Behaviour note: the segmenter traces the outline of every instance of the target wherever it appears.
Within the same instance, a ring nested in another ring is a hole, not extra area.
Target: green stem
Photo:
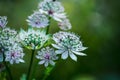
[[[9,76],[10,80],[13,80],[12,75],[10,69],[7,64],[5,60],[5,54],[3,52],[3,62],[6,68],[6,70]]]
[[[33,62],[34,54],[35,50],[32,50],[32,53],[30,63],[27,75],[27,80],[29,80],[31,70]]]
[[[49,32],[50,24],[51,17],[49,17],[49,25],[47,27],[46,34],[50,33]]]
[[[51,67],[47,67],[45,71],[45,74],[42,80],[46,80],[47,78],[50,74],[54,67],[55,66]]]

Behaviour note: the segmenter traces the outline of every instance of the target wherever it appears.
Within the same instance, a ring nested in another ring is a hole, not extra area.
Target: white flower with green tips
[[[0,26],[1,28],[5,28],[8,22],[7,21],[7,17],[5,16],[0,16]]]
[[[40,12],[48,15],[54,19],[54,20],[59,21],[61,22],[63,18],[66,18],[66,14],[64,12],[64,8],[61,4],[60,2],[51,0],[46,0],[42,2],[38,5],[40,6],[38,7]]]
[[[29,16],[27,20],[26,20],[30,26],[40,28],[44,28],[48,26],[49,25],[49,21],[46,15],[45,15],[38,11],[34,12],[31,16]]]
[[[9,63],[11,64],[18,63],[16,64],[20,63],[24,63],[23,57],[24,57],[23,49],[16,43],[14,43],[14,45],[9,47],[9,49],[3,53],[5,53],[5,61],[11,62]]]
[[[53,67],[55,64],[54,60],[57,60],[58,58],[53,48],[47,47],[46,48],[42,48],[39,52],[38,50],[38,55],[36,55],[36,58],[41,60],[40,61],[38,64],[41,64],[39,65],[44,64],[45,67],[47,67],[50,63]]]
[[[55,52],[58,54],[62,54],[61,57],[63,59],[67,59],[68,57],[69,55],[71,59],[75,61],[77,61],[77,59],[76,55],[82,56],[86,56],[87,55],[81,52],[82,51],[86,49],[86,47],[83,47],[82,42],[81,43],[80,38],[73,33],[60,31],[61,32],[56,33],[53,35],[53,39],[55,42],[56,43],[51,45],[57,49]]]
[[[50,34],[46,34],[46,31],[44,30],[34,30],[33,28],[29,28],[28,31],[21,30],[18,36],[19,36],[20,41],[23,45],[29,49],[40,49],[50,38],[51,37]]]
[[[5,50],[9,48],[9,46],[13,45],[15,40],[15,35],[16,37],[17,33],[15,30],[11,30],[10,28],[5,28],[1,30],[0,33],[0,47],[1,49],[5,49]]]

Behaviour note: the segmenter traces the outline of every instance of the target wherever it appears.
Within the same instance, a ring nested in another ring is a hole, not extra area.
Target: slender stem
[[[42,80],[46,80],[46,78],[50,75],[45,75]]]
[[[29,80],[31,70],[33,62],[34,54],[35,50],[32,50],[32,53],[30,63],[27,75],[27,80]]]
[[[6,68],[6,70],[9,76],[10,80],[13,80],[12,75],[10,69],[5,61],[5,54],[3,52],[3,62]]]
[[[48,77],[55,66],[51,67],[47,67],[45,71],[45,74],[42,80],[46,80],[47,78]]]

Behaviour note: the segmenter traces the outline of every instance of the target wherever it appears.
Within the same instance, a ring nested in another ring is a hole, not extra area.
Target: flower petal
[[[84,56],[88,56],[86,54],[79,52],[75,51],[71,51],[77,55]]]
[[[55,44],[52,44],[53,47],[59,49],[63,49],[61,47]]]
[[[20,62],[24,63],[25,61],[23,59],[19,59],[19,63]]]
[[[38,63],[39,64],[44,64],[46,62],[43,60]]]
[[[61,54],[66,51],[64,50],[56,50],[55,53],[57,54]]]
[[[51,59],[50,62],[50,64],[54,66],[55,65],[55,61],[54,63]]]
[[[66,51],[62,54],[61,58],[63,59],[67,59],[68,57],[68,51]]]
[[[48,61],[46,61],[44,65],[46,68],[48,65]]]
[[[71,51],[69,54],[72,60],[77,61],[77,59],[76,55],[74,55]]]

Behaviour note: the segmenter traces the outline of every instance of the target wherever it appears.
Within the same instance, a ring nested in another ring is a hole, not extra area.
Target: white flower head
[[[22,63],[24,63],[23,57],[24,57],[23,49],[16,43],[14,43],[14,45],[10,47],[9,48],[6,52],[5,50],[5,61],[11,62],[9,63],[12,64],[17,63],[17,64],[21,62]]]
[[[59,28],[62,30],[70,30],[72,28],[71,24],[69,20],[65,18],[64,20],[63,18],[63,21],[58,23]]]
[[[59,31],[61,32],[56,33],[53,35],[53,39],[55,42],[56,43],[51,45],[57,49],[59,50],[54,51],[58,54],[62,54],[61,57],[63,59],[67,59],[69,55],[71,58],[72,59],[74,59],[72,60],[77,61],[77,59],[76,55],[85,56],[87,55],[81,52],[82,51],[86,49],[86,47],[83,47],[82,43],[79,38],[79,37],[74,34],[74,33]]]
[[[15,38],[15,37],[17,33],[15,30],[11,30],[10,28],[5,28],[1,30],[0,33],[0,48],[3,49],[8,49],[9,47],[10,46],[14,44]]]
[[[40,28],[44,28],[48,26],[49,25],[49,21],[46,15],[45,15],[38,11],[34,12],[31,16],[29,16],[27,20],[26,20],[30,26]]]
[[[46,67],[50,64],[54,66],[55,64],[54,60],[57,60],[58,58],[56,55],[56,54],[53,48],[47,47],[46,48],[42,48],[39,52],[38,50],[38,55],[35,56],[37,57],[35,58],[40,59],[39,65],[40,64],[44,64],[45,68]]]
[[[61,4],[60,2],[51,0],[46,0],[42,2],[38,5],[40,6],[38,7],[40,12],[48,15],[54,19],[54,20],[59,21],[61,22],[63,18],[66,18],[66,14],[64,12],[64,8]]]
[[[18,36],[19,36],[19,40],[20,39],[22,44],[29,49],[39,49],[49,40],[50,36],[50,34],[47,34],[46,36],[46,31],[44,30],[34,30],[33,28],[29,28],[27,32],[26,32],[23,30],[21,30],[21,31]]]
[[[0,26],[1,28],[5,28],[8,22],[7,21],[7,17],[5,16],[0,16]]]

